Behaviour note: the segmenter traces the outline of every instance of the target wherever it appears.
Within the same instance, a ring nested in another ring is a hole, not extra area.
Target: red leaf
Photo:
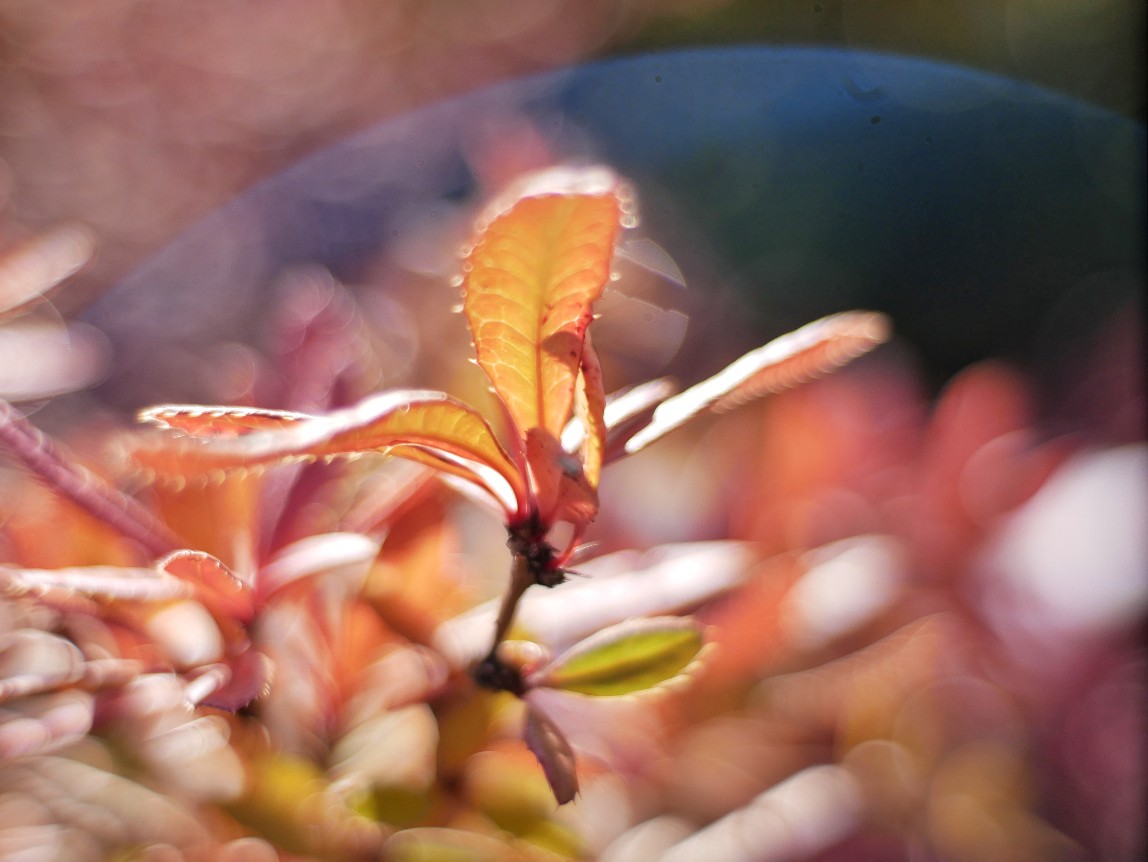
[[[575,757],[571,746],[555,723],[533,705],[528,704],[526,708],[526,720],[524,738],[527,746],[537,759],[557,802],[561,805],[572,801],[578,792],[578,786]]]
[[[194,550],[182,550],[172,553],[157,564],[157,568],[194,586],[199,601],[217,617],[249,622],[254,614],[253,596],[250,585],[212,555]]]

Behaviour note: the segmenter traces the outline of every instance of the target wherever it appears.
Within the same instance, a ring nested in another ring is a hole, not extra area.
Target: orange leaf
[[[167,556],[155,565],[158,570],[194,586],[200,602],[218,617],[249,622],[255,612],[251,586],[217,558],[204,552],[188,549],[182,549]]]
[[[466,478],[486,490],[511,513],[519,509],[525,497],[525,480],[479,413],[443,393],[424,390],[393,390],[368,398],[354,406],[319,416],[250,411],[246,409],[204,408],[197,425],[210,437],[165,441],[159,444],[138,443],[131,455],[138,465],[163,477],[192,478],[291,461],[354,456],[374,452],[409,458]],[[188,427],[194,407],[157,407],[141,413],[141,419]],[[242,435],[226,437],[224,430]],[[249,430],[252,423],[263,430]],[[210,413],[211,421],[201,421]]]
[[[712,377],[665,401],[656,408],[650,423],[626,442],[625,451],[632,454],[680,426],[704,410],[725,410],[762,396],[779,392],[828,373],[871,350],[889,338],[889,321],[883,314],[853,310],[825,317],[778,338],[746,354]]]
[[[601,367],[587,333],[575,397],[575,413],[584,429],[581,450],[583,470],[588,483],[593,489],[598,487],[606,448],[607,428],[605,416],[606,398]]]
[[[303,413],[245,407],[190,405],[161,405],[141,411],[138,420],[198,437],[212,438],[235,437],[261,430],[276,430],[313,417]]]
[[[557,439],[570,416],[586,330],[592,318],[591,304],[599,297],[609,277],[615,242],[623,220],[625,203],[616,178],[610,172],[600,169],[554,169],[528,178],[526,188],[508,208],[502,208],[481,231],[465,263],[464,309],[473,335],[478,363],[487,374],[522,437],[529,429],[542,427]]]
[[[577,535],[597,515],[598,503],[596,489],[589,482],[577,457],[565,451],[557,439],[543,428],[530,428],[526,438],[526,451],[539,518],[543,524],[551,525],[559,521],[569,521],[575,528]]]

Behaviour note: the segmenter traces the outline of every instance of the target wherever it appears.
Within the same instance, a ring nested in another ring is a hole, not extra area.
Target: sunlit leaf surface
[[[701,651],[703,644],[702,627],[689,618],[662,617],[628,621],[596,633],[573,647],[530,680],[530,684],[596,696],[618,696],[646,690],[670,679],[684,669]]]
[[[194,405],[161,405],[141,411],[138,420],[162,427],[182,431],[193,436],[208,438],[241,436],[254,431],[280,430],[312,417],[307,414],[297,412],[241,407]]]
[[[320,416],[226,408],[158,407],[142,412],[140,419],[205,434],[204,438],[138,444],[131,454],[138,465],[161,476],[198,477],[218,472],[269,465],[293,460],[352,456],[377,452],[410,458],[468,478],[488,490],[509,511],[515,511],[525,493],[522,476],[498,442],[486,421],[476,411],[440,392],[421,390],[395,390],[376,395],[348,408]]]
[[[584,428],[581,446],[581,459],[586,480],[591,487],[597,488],[605,455],[607,428],[605,416],[606,400],[601,367],[588,337],[584,349],[575,397],[575,414]]]
[[[655,409],[651,423],[626,441],[625,451],[632,454],[676,428],[706,409],[725,410],[756,398],[788,389],[829,372],[864,354],[889,338],[889,322],[885,316],[874,312],[854,311],[832,315],[815,321],[746,354],[712,377],[663,402]]]
[[[494,217],[480,233],[465,263],[464,308],[474,340],[478,364],[486,371],[520,433],[541,426],[558,438],[570,415],[583,351],[584,334],[592,318],[591,305],[600,295],[608,279],[616,239],[622,223],[624,204],[615,178],[608,171],[561,169],[542,175],[522,198]]]

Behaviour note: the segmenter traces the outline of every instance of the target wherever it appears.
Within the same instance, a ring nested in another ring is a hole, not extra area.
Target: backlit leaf
[[[581,446],[581,458],[586,481],[593,489],[598,486],[605,455],[607,428],[605,416],[606,399],[601,367],[587,334],[575,396],[575,413],[584,430]]]
[[[464,309],[473,336],[478,364],[484,369],[521,435],[539,426],[557,438],[570,417],[586,329],[592,318],[591,305],[600,295],[608,279],[617,235],[620,230],[625,206],[618,180],[608,170],[600,169],[556,169],[528,178],[526,190],[507,209],[500,203],[478,236],[464,264]]]
[[[703,646],[702,627],[691,619],[676,617],[661,617],[627,621],[594,634],[573,647],[527,681],[531,687],[546,687],[596,696],[616,696],[647,690],[674,677],[695,659]]]
[[[140,467],[159,474],[188,478],[297,460],[354,456],[374,452],[409,458],[471,480],[491,493],[511,513],[525,497],[524,479],[479,413],[443,393],[425,390],[393,390],[366,399],[356,405],[319,416],[243,409],[201,408],[159,407],[142,412],[140,419],[186,429],[195,428],[207,437],[136,444],[131,456]]]
[[[650,424],[629,439],[624,449],[628,453],[635,452],[680,426],[705,409],[724,410],[763,396],[785,390],[827,373],[862,355],[889,338],[889,322],[883,314],[873,312],[851,311],[825,317],[778,338],[746,354],[712,377],[661,403],[655,410]]]
[[[158,569],[194,586],[199,601],[215,614],[224,618],[231,618],[245,622],[250,620],[254,614],[253,595],[249,584],[238,576],[214,556],[201,551],[185,549],[174,552],[156,564]]]
[[[532,428],[526,434],[526,455],[530,470],[538,511],[544,523],[552,524],[561,520],[570,522],[579,531],[597,515],[598,503],[596,489],[590,484],[578,458],[563,449],[559,440],[543,428]]]
[[[236,437],[256,431],[283,429],[303,420],[315,418],[304,413],[244,407],[192,405],[161,405],[141,411],[138,417],[139,421],[205,438]]]

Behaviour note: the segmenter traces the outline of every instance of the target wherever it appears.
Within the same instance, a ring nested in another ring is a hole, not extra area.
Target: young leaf
[[[599,297],[609,277],[615,242],[621,227],[624,205],[617,178],[603,169],[556,169],[532,178],[532,188],[482,229],[464,264],[463,305],[474,340],[477,362],[486,372],[520,434],[532,428],[544,428],[557,439],[570,416],[586,330],[592,318],[591,304]]]
[[[352,456],[375,451],[408,458],[466,478],[485,489],[510,512],[517,511],[525,495],[525,481],[482,417],[471,408],[440,392],[421,390],[395,390],[367,398],[357,405],[320,416],[234,408],[161,406],[141,412],[140,419],[182,429],[194,428],[207,435],[204,439],[137,446],[131,454],[137,465],[163,475],[172,473],[184,477],[208,476],[214,472],[248,468],[299,459]]]
[[[579,532],[593,519],[597,512],[598,504],[596,489],[590,484],[578,459],[563,449],[559,440],[543,428],[530,428],[526,434],[526,453],[539,514],[543,523],[552,524],[560,520],[570,521]]]
[[[874,312],[852,311],[829,316],[806,325],[744,355],[716,375],[665,401],[655,409],[651,422],[627,441],[624,452],[634,453],[678,427],[705,409],[724,410],[763,396],[784,390],[829,372],[862,355],[889,338],[889,325],[886,316]]]
[[[241,436],[255,431],[280,430],[301,421],[314,418],[308,414],[286,411],[241,407],[192,405],[161,405],[141,411],[138,416],[139,421],[182,432],[199,438],[229,438]]]
[[[570,649],[528,680],[529,687],[546,687],[595,696],[617,696],[647,690],[675,676],[697,656],[703,645],[702,627],[691,619],[676,617],[659,617],[627,621],[592,635]]]
[[[540,710],[527,703],[524,742],[537,759],[557,802],[561,805],[573,800],[578,791],[575,755],[569,743],[555,723]]]
[[[234,573],[217,558],[204,552],[186,549],[174,552],[156,564],[158,570],[194,586],[199,601],[216,615],[245,622],[250,621],[254,614],[253,592],[249,584]]]
[[[575,397],[575,414],[584,430],[581,446],[581,459],[586,480],[592,489],[598,487],[605,454],[607,431],[605,414],[606,400],[601,367],[587,333]]]

